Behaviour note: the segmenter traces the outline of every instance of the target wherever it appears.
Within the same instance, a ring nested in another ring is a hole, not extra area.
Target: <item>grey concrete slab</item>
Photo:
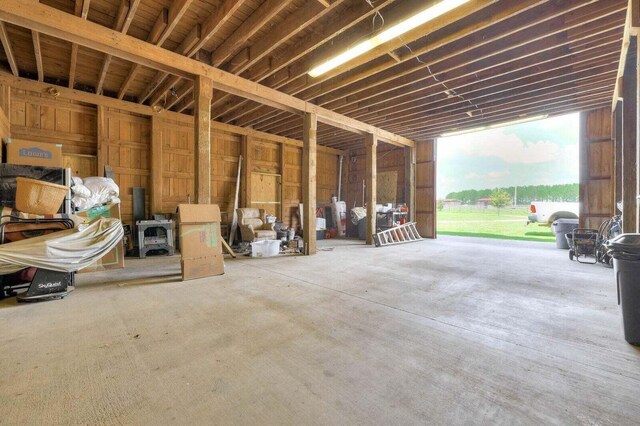
[[[640,414],[640,350],[624,342],[612,270],[598,265],[579,265],[552,244],[442,237],[437,240],[375,249],[351,241],[321,240],[321,248],[334,247],[315,256],[227,260],[226,275],[180,283],[179,256],[128,260],[125,270],[78,275],[76,291],[62,301],[19,305],[11,298],[0,302],[1,333],[0,398],[5,402],[0,424],[46,423],[89,424],[426,424],[636,424]]]

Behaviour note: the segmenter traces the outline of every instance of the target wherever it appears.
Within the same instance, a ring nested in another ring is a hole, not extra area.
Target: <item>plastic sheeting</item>
[[[88,266],[108,253],[123,237],[124,231],[119,219],[101,218],[89,224],[82,224],[78,228],[6,244],[0,246],[0,275],[8,274],[29,267],[35,267],[63,272],[70,272],[77,271]]]

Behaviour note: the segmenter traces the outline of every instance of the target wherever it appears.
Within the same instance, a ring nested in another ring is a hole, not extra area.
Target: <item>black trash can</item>
[[[556,238],[556,247],[559,249],[569,249],[569,245],[567,240],[565,236],[573,231],[573,230],[578,228],[579,223],[578,219],[558,219],[552,223],[553,231]]]
[[[617,283],[618,297],[618,303],[621,307],[625,340],[629,343],[635,345],[640,345],[640,261],[635,261],[619,259],[614,257],[614,271]]]
[[[366,234],[367,230],[366,217],[361,219],[358,222],[358,238],[361,240],[366,240]]]

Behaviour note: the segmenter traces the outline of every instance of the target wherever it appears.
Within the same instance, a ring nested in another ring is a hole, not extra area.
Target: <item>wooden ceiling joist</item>
[[[612,26],[622,15],[624,10],[614,4],[610,6],[609,15],[592,23],[584,23],[578,39],[567,40],[565,34],[566,28],[554,23],[545,27],[532,27],[515,36],[500,41],[500,45],[484,45],[464,56],[455,56],[439,62],[426,58],[425,62],[431,64],[430,68],[414,66],[411,73],[406,74],[402,73],[399,79],[371,79],[353,85],[361,89],[344,98],[331,97],[329,98],[321,97],[316,100],[318,104],[343,113],[353,114],[354,110],[349,106],[357,104],[362,108],[376,105],[369,101],[373,98],[379,99],[379,103],[386,105],[393,105],[394,99],[405,99],[413,93],[405,89],[414,87],[417,91],[427,87],[439,89],[440,93],[446,89],[439,83],[444,82],[448,87],[457,89],[461,83],[452,79],[467,76],[469,81],[482,80],[482,74],[491,78],[502,73],[500,66],[519,59],[524,66],[539,63],[538,60],[530,60],[534,54],[554,49],[558,50],[572,42],[579,42],[587,38],[596,38],[611,31]],[[257,126],[267,132],[278,120],[272,115],[268,126]],[[236,124],[243,125],[257,125],[256,121],[249,122],[241,120]],[[588,8],[582,11],[585,17],[593,13],[593,8]],[[556,61],[558,52],[549,57]],[[545,35],[551,30],[547,28],[553,28],[551,35]],[[578,25],[579,19],[571,25]],[[437,75],[437,82],[432,76]]]
[[[147,38],[147,42],[156,45],[158,44],[163,33],[165,33],[168,23],[169,9],[163,8],[157,18]],[[118,99],[123,99],[138,73],[141,68],[141,64],[133,63],[127,76],[122,84],[118,93]]]
[[[78,45],[75,43],[71,43],[71,51],[69,73],[68,84],[69,88],[74,88],[75,84],[76,77],[77,65]],[[87,20],[90,6],[90,0],[75,0],[75,4],[74,11],[75,15]]]
[[[9,64],[11,71],[15,76],[19,76],[19,70],[15,58],[12,46],[7,31],[5,22],[0,21],[0,41],[2,45],[5,52],[5,55]]]
[[[32,39],[34,48],[34,52],[36,63],[38,77],[38,81],[42,82],[44,79],[44,69],[42,59],[42,53],[41,49],[40,36],[37,31],[32,31]]]
[[[141,0],[121,0],[120,6],[116,18],[114,25],[114,29],[123,33],[126,34],[132,22]],[[107,75],[108,70],[112,60],[113,56],[108,54],[104,56],[102,68],[96,88],[96,93],[102,94],[103,90],[103,85]]]
[[[558,16],[555,12],[558,6],[550,10],[552,18],[543,25],[530,26],[513,35],[513,30],[509,30],[508,37],[502,36],[496,40],[488,35],[489,43],[482,42],[478,45],[472,45],[474,49],[464,48],[464,55],[452,55],[447,45],[428,53],[420,59],[429,66],[416,62],[407,68],[397,67],[354,83],[345,90],[320,96],[314,101],[320,105],[346,113],[346,107],[357,102],[363,103],[370,97],[380,97],[390,93],[397,97],[406,96],[401,87],[432,79],[435,74],[440,81],[449,81],[451,72],[457,70],[471,76],[484,70],[495,73],[495,67],[515,57],[523,57],[539,51],[563,44],[564,31],[577,27],[585,28],[578,37],[594,36],[599,31],[610,30],[624,9],[620,2],[607,4],[605,14],[601,4],[594,4],[585,6],[585,2],[563,2],[564,7],[583,6],[580,12],[573,12],[581,17],[568,26],[563,25],[565,21],[564,16]],[[240,125],[255,125],[260,123],[258,113],[236,122]],[[597,18],[593,15],[596,11],[606,16]],[[589,22],[597,22],[597,28],[593,29]],[[272,123],[276,120],[272,114],[268,119]],[[458,87],[447,83],[452,89]],[[384,102],[389,102],[392,98],[386,98]]]
[[[363,132],[373,134],[385,142],[407,146],[416,145],[411,140],[303,101],[277,91],[159,47],[62,12],[51,7],[34,3],[27,12],[19,0],[4,0],[0,8],[0,20],[35,30],[54,37],[84,45],[89,48],[150,67],[187,78],[199,76],[211,79],[216,89],[242,96],[282,109],[297,113],[311,112],[317,114],[320,120],[329,124],[343,126],[354,132]]]

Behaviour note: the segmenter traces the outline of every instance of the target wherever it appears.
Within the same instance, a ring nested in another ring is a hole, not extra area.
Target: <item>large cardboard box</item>
[[[119,241],[115,247],[103,257],[80,271],[82,273],[124,268],[124,254],[125,254],[123,241]],[[100,206],[84,211],[78,212],[77,215],[84,218],[90,222],[100,217],[120,219],[120,204],[111,204],[113,205]]]
[[[186,280],[224,274],[224,266],[220,230],[221,215],[218,205],[194,204],[182,204],[178,206],[179,216],[179,242],[181,257],[182,280]]]
[[[6,162],[10,164],[20,164],[37,166],[56,167],[63,167],[62,145],[58,144],[28,141],[9,138],[5,140],[6,152]]]

